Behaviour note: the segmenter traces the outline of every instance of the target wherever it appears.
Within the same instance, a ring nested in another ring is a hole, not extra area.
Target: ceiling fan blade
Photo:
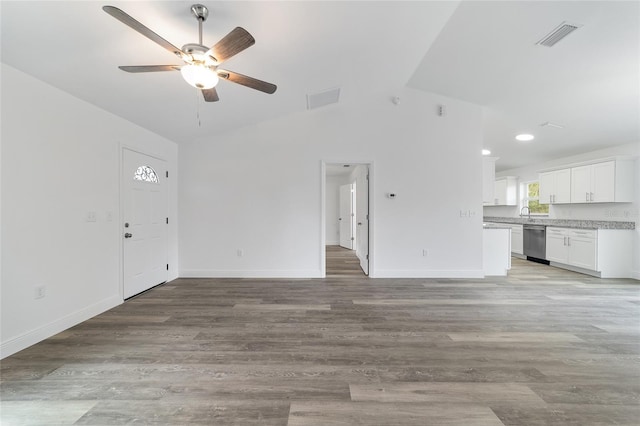
[[[224,37],[207,52],[216,59],[217,64],[221,64],[235,55],[255,44],[255,40],[251,34],[241,27],[237,27]]]
[[[167,71],[179,71],[182,66],[172,65],[143,65],[141,66],[118,66],[121,70],[132,73],[150,72]]]
[[[214,102],[219,101],[219,98],[217,92],[215,88],[210,88],[212,89],[203,89],[201,90],[203,94],[205,101],[210,102]]]
[[[268,94],[272,94],[276,91],[277,87],[276,85],[250,77],[241,74],[226,70],[218,69],[217,72],[219,77],[233,82],[238,84],[258,90]]]
[[[189,58],[189,55],[148,28],[118,8],[111,6],[103,6],[103,10],[107,13],[140,33],[161,46],[167,50],[181,58]]]

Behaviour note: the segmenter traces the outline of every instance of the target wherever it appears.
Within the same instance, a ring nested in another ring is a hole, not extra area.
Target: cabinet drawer
[[[592,239],[596,239],[597,237],[597,230],[571,230],[569,234],[572,237],[581,238]]]

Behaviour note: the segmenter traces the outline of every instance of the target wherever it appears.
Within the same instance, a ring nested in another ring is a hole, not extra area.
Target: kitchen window
[[[549,211],[549,204],[539,204],[539,181],[532,181],[530,182],[526,182],[521,185],[521,189],[520,193],[524,195],[521,201],[521,209],[524,207],[528,207],[531,215],[548,215]]]

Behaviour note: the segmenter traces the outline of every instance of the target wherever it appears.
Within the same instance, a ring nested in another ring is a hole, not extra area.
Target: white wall
[[[497,177],[504,176],[517,176],[520,182],[538,180],[538,171],[564,165],[616,156],[630,156],[637,157],[635,163],[636,176],[635,183],[635,203],[608,203],[586,204],[550,205],[549,218],[554,219],[575,219],[636,222],[636,227],[634,237],[634,278],[640,279],[640,142],[636,142],[585,153],[578,155],[562,158],[543,163],[496,173]],[[519,213],[518,207],[494,207],[488,206],[484,208],[484,216],[516,217]]]
[[[5,357],[112,307],[122,303],[120,206],[119,201],[119,165],[122,145],[167,159],[170,171],[177,169],[177,146],[171,142],[3,64],[2,69],[1,160],[2,190],[1,237],[2,271],[0,287],[1,321],[1,356]],[[169,224],[170,279],[177,277],[177,181],[169,179],[169,214],[174,220]],[[42,285],[46,286],[46,297],[34,300],[34,288]],[[97,212],[97,222],[85,222],[87,211]],[[107,221],[107,213],[113,214],[113,221]]]
[[[351,182],[349,175],[327,175],[326,179],[325,194],[326,194],[325,203],[326,232],[325,241],[325,245],[339,245],[339,188],[341,185],[350,184]]]
[[[179,226],[180,276],[275,277],[318,277],[322,275],[324,229],[321,225],[322,185],[321,163],[356,162],[376,163],[372,179],[372,247],[375,259],[371,276],[441,277],[446,276],[482,276],[481,177],[481,110],[478,106],[405,88],[397,93],[404,101],[395,107],[389,97],[363,93],[352,95],[355,100],[312,111],[307,111],[180,146]],[[438,103],[447,103],[447,117],[439,117],[436,113]],[[462,208],[477,212],[472,218],[460,218]],[[383,197],[386,192],[396,192],[399,196],[393,200]],[[237,249],[244,250],[244,257],[237,256]],[[423,256],[423,248],[428,250],[429,256]]]

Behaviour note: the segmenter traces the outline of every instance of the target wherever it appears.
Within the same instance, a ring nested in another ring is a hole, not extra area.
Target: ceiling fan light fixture
[[[216,86],[219,80],[217,73],[208,67],[201,65],[195,65],[192,64],[181,67],[181,74],[186,82],[196,88],[201,89],[210,89]]]

